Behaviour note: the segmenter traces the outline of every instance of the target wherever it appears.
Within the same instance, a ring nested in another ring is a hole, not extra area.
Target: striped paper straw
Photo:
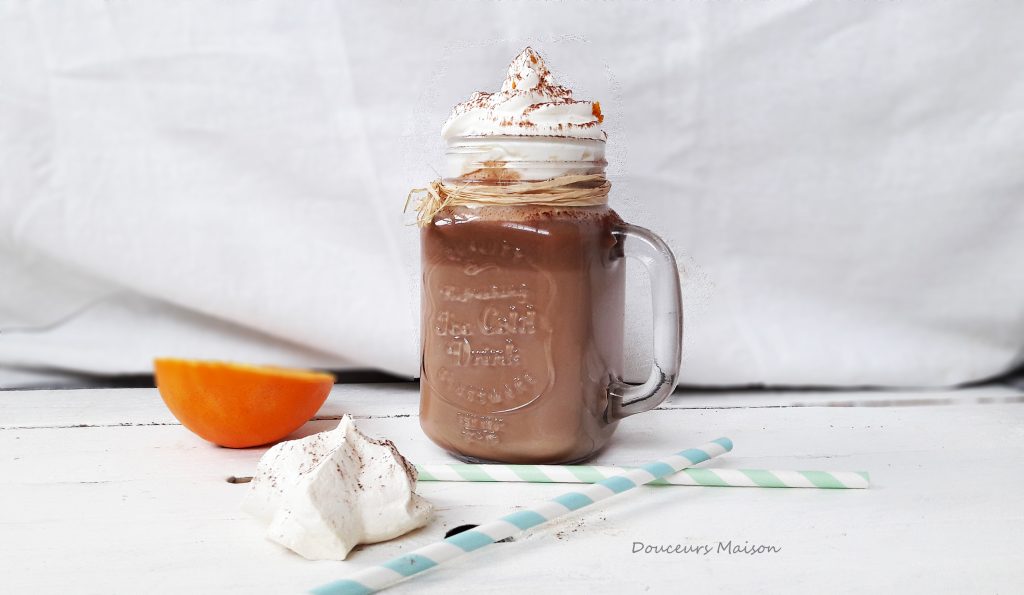
[[[729,438],[719,438],[700,447],[688,449],[654,462],[599,481],[580,490],[566,493],[532,508],[508,514],[498,520],[452,536],[381,564],[356,572],[348,578],[323,585],[311,591],[319,595],[363,595],[381,590],[443,563],[579,509],[641,485],[646,484],[730,451],[733,445]]]
[[[869,477],[866,472],[834,471],[815,471],[689,468],[664,478],[650,482],[651,485],[677,485],[731,487],[806,488],[845,489],[863,489],[869,487]],[[515,465],[493,464],[427,464],[416,466],[420,481],[563,483],[594,483],[629,470],[623,467],[588,465]]]

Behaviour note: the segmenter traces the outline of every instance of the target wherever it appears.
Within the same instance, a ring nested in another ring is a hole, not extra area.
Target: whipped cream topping
[[[573,98],[571,89],[554,84],[551,73],[540,56],[532,48],[526,47],[511,63],[501,90],[495,93],[476,92],[465,102],[456,105],[442,129],[442,137],[448,142],[459,137],[506,135],[504,136],[544,136],[599,140],[606,140],[606,135],[600,126],[603,120],[599,102],[581,101]]]
[[[426,524],[432,513],[431,504],[415,493],[416,471],[390,441],[368,438],[358,430],[350,417],[345,415],[335,430],[277,444],[262,456],[242,506],[242,510],[267,523],[266,537],[311,560],[344,560],[355,545],[380,542],[397,537]]]

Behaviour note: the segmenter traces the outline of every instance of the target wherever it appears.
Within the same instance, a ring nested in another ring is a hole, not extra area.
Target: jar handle
[[[634,414],[650,410],[662,403],[674,390],[678,376],[682,343],[683,317],[680,282],[675,259],[670,249],[660,237],[644,228],[623,223],[612,230],[613,235],[623,248],[624,255],[640,261],[645,265],[649,275],[653,302],[653,363],[649,377],[643,384],[637,385],[628,384],[617,379],[611,382],[608,389],[609,400],[608,411],[609,421],[616,421]]]

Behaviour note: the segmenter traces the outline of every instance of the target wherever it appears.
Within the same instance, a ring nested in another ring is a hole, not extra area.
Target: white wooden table
[[[495,545],[398,587],[393,592],[666,593],[857,592],[1021,593],[1024,587],[1024,397],[1016,389],[991,387],[947,392],[848,393],[830,392],[676,394],[662,409],[623,421],[611,447],[596,462],[611,464],[635,464],[724,435],[733,438],[736,449],[710,466],[870,471],[874,487],[866,490],[646,487],[508,543]],[[251,475],[263,449],[231,450],[209,445],[178,425],[152,389],[0,392],[0,593],[70,592],[255,593],[299,592],[437,539],[455,525],[481,523],[566,490],[560,485],[420,483],[419,491],[437,506],[437,518],[427,527],[391,542],[359,548],[344,562],[309,562],[264,539],[261,526],[238,510],[246,485],[227,483],[227,477]],[[426,463],[450,460],[421,434],[417,421],[417,392],[413,385],[341,385],[302,434],[331,428],[340,414],[352,413],[365,433],[391,438],[412,461]],[[779,553],[756,555],[633,554],[634,542],[656,545],[700,545],[728,541],[778,546]]]

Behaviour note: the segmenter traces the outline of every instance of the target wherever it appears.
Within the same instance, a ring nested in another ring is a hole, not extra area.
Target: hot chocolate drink
[[[615,428],[606,418],[609,382],[621,375],[624,289],[624,261],[611,230],[621,222],[615,212],[603,207],[564,209],[531,206],[503,207],[462,208],[440,216],[423,233],[423,364],[421,421],[426,433],[446,449],[476,459],[521,462],[573,461],[586,457],[603,445]]]
[[[426,190],[429,199],[421,203],[422,315],[421,427],[432,440],[463,460],[520,463],[565,463],[583,460],[604,447],[620,418],[656,406],[674,387],[681,337],[678,279],[671,254],[654,234],[624,223],[606,204],[603,117],[598,103],[574,100],[569,89],[555,85],[541,58],[529,48],[514,59],[500,93],[478,93],[455,109],[442,131],[448,145],[446,177]],[[625,258],[632,252],[644,258],[651,270],[656,312],[662,314],[662,327],[655,327],[655,368],[647,383],[636,388],[622,383]]]

